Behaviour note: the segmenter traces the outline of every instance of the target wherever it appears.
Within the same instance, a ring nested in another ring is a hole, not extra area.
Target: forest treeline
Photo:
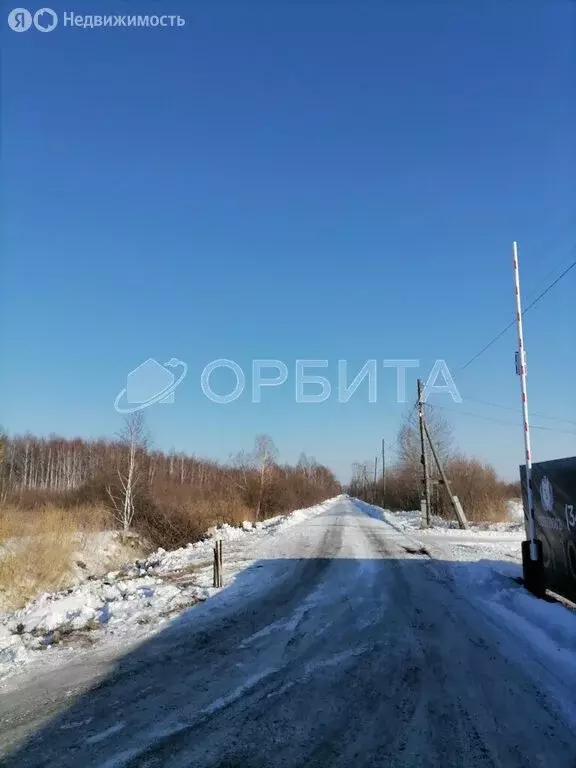
[[[166,452],[153,449],[142,419],[136,415],[126,419],[124,430],[117,438],[92,440],[26,435],[2,435],[0,443],[0,502],[4,508],[18,508],[30,514],[49,504],[70,510],[95,508],[94,514],[108,512],[111,520],[124,530],[135,529],[156,545],[175,547],[197,539],[212,525],[260,519],[314,504],[340,492],[340,486],[330,469],[303,454],[295,466],[279,462],[277,450],[271,438],[265,435],[258,436],[252,449],[241,453],[222,463],[188,455],[182,452]]]

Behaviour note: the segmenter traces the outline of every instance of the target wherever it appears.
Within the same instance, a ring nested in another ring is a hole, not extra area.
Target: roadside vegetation
[[[436,448],[454,494],[459,497],[468,520],[475,523],[503,522],[508,520],[508,504],[510,500],[521,498],[520,483],[508,483],[499,478],[493,467],[474,458],[462,455],[455,447],[451,426],[437,411],[427,408],[426,421]],[[396,461],[387,468],[383,478],[382,471],[374,473],[374,462],[356,462],[353,466],[352,478],[348,490],[351,495],[393,511],[420,509],[420,502],[423,491],[423,472],[421,460],[421,444],[417,417],[413,410],[403,424],[396,438]],[[432,514],[447,520],[454,520],[454,512],[438,471],[428,450],[431,486]]]
[[[40,438],[29,435],[10,437],[3,435],[0,446],[0,604],[19,605],[38,592],[67,586],[74,575],[90,566],[111,569],[139,555],[156,548],[172,549],[200,539],[210,527],[224,523],[239,525],[245,520],[256,521],[314,504],[340,492],[340,486],[330,470],[303,454],[295,466],[280,463],[277,450],[270,436],[257,436],[252,450],[234,456],[224,464],[181,453],[154,450],[140,414],[128,417],[122,431],[114,440],[70,440],[58,437]],[[104,549],[104,541],[110,552],[99,557],[95,549]],[[109,532],[105,541],[101,532]]]

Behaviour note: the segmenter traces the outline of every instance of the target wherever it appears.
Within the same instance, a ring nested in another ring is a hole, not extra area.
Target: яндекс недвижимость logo
[[[11,30],[18,33],[28,31],[33,27],[40,32],[52,32],[59,24],[64,28],[68,28],[79,30],[105,30],[113,28],[165,29],[186,28],[186,19],[178,14],[163,13],[147,14],[114,14],[106,13],[88,14],[78,13],[70,10],[61,12],[59,16],[53,9],[45,7],[41,8],[35,12],[20,7],[12,9],[8,14],[7,21]]]
[[[55,11],[49,8],[41,8],[33,14],[27,9],[23,8],[14,8],[8,15],[8,24],[11,29],[16,32],[24,32],[29,30],[33,25],[39,32],[49,32],[54,30],[58,24],[58,17]]]

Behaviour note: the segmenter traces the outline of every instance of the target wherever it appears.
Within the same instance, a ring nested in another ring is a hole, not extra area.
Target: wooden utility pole
[[[458,521],[460,528],[467,530],[468,526],[466,518],[460,502],[457,496],[453,495],[449,482],[442,465],[431,438],[429,431],[425,422],[423,422],[423,427],[427,437],[433,456],[452,505]]]
[[[423,480],[426,509],[425,518],[421,520],[422,526],[428,527],[430,523],[431,500],[427,453],[426,447],[425,434],[426,427],[425,423],[422,387],[422,383],[419,378],[417,382],[418,394],[418,408],[420,432],[421,450],[421,461],[423,469]]]
[[[385,449],[385,441],[386,440],[382,439],[382,488],[383,498],[386,491],[386,472]]]

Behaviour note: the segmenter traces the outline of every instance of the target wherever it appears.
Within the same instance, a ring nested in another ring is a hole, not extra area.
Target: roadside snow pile
[[[405,528],[412,530],[418,530],[425,533],[432,532],[437,535],[444,533],[448,535],[459,534],[468,535],[472,532],[483,536],[498,535],[502,533],[516,533],[523,530],[523,511],[521,520],[515,517],[509,512],[510,520],[506,522],[480,523],[470,523],[467,531],[460,529],[456,520],[446,520],[436,516],[432,516],[430,528],[421,530],[421,511],[386,512],[391,520],[395,521]],[[514,512],[518,509],[512,501],[509,506]]]
[[[82,584],[60,592],[42,594],[20,610],[4,614],[0,617],[0,674],[9,671],[13,665],[27,663],[30,652],[45,650],[60,644],[77,647],[93,644],[102,633],[110,637],[123,634],[136,632],[143,627],[162,624],[167,618],[207,598],[215,590],[190,584],[181,585],[144,573],[132,578],[126,570],[111,573],[103,579],[87,581]]]
[[[71,585],[82,582],[89,576],[100,576],[124,563],[139,557],[150,548],[138,535],[132,534],[125,538],[117,531],[102,531],[97,533],[77,534],[78,545],[73,560]]]
[[[0,613],[0,676],[8,674],[16,668],[40,657],[41,652],[63,646],[68,648],[89,647],[104,638],[124,638],[131,641],[152,634],[173,616],[220,591],[212,587],[212,557],[214,541],[220,539],[228,542],[224,566],[225,584],[229,584],[237,573],[257,558],[262,538],[275,535],[287,527],[307,520],[319,514],[336,500],[330,500],[313,507],[253,524],[247,521],[237,528],[226,524],[210,531],[204,540],[171,552],[160,548],[146,559],[138,560],[100,578],[88,575],[69,589],[39,595],[20,610]]]
[[[430,528],[421,529],[421,511],[407,511],[393,512],[356,500],[356,504],[369,515],[385,521],[398,531],[421,543],[431,555],[438,559],[470,562],[484,559],[521,562],[521,548],[520,543],[524,537],[524,527],[522,522],[507,522],[478,524],[470,523],[467,530],[460,529],[455,521],[448,521],[433,515]]]
[[[508,512],[508,517],[509,521],[524,524],[524,514],[523,503],[521,499],[513,499],[508,502],[507,506]]]
[[[521,562],[521,542],[524,537],[524,528],[521,522],[507,522],[478,524],[470,523],[468,529],[463,530],[457,527],[457,523],[433,517],[431,526],[425,530],[420,528],[420,512],[386,513],[391,521],[420,540],[432,555],[438,559],[470,562],[483,559]]]

